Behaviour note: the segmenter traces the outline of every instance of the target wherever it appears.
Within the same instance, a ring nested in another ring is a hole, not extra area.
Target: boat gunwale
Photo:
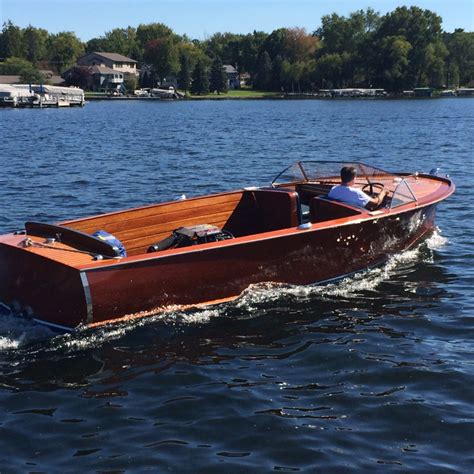
[[[61,265],[81,271],[98,271],[119,266],[162,259],[171,256],[203,252],[209,250],[242,245],[255,242],[277,239],[309,232],[315,232],[330,228],[337,228],[372,220],[377,220],[403,214],[413,209],[419,209],[439,203],[455,192],[454,182],[448,178],[426,174],[418,174],[419,177],[445,183],[449,188],[443,192],[437,189],[435,200],[426,198],[416,201],[410,202],[395,208],[384,208],[372,211],[341,203],[337,203],[358,211],[357,215],[332,219],[321,222],[311,223],[311,227],[303,229],[298,226],[237,237],[231,239],[201,244],[197,246],[169,249],[154,253],[145,253],[124,257],[113,257],[102,260],[97,260],[78,265],[60,261],[37,250],[33,253],[42,258],[54,261]],[[98,217],[105,217],[137,210],[169,205],[176,201],[166,201],[166,202],[86,217],[73,220],[57,222],[58,226],[84,221]],[[0,244],[13,246],[17,248],[28,235],[7,234],[1,237],[11,237],[5,241],[0,240]],[[203,198],[237,194],[246,190],[244,189],[190,198],[188,201],[192,200],[197,201]],[[412,173],[397,173],[401,176],[416,176]],[[73,246],[65,245],[63,250],[74,249]],[[12,237],[17,237],[16,242],[11,242]],[[27,246],[23,250],[28,251]],[[36,248],[32,247],[30,251]],[[285,183],[289,185],[293,183]],[[277,187],[285,187],[281,185]]]
[[[104,261],[96,261],[76,267],[78,270],[89,272],[105,270],[119,266],[124,266],[143,262],[147,262],[159,260],[169,257],[206,252],[204,251],[236,246],[288,237],[305,233],[311,233],[329,229],[334,229],[364,222],[376,221],[387,218],[397,216],[411,210],[421,209],[436,204],[445,198],[440,198],[439,200],[427,203],[419,206],[412,203],[403,206],[403,209],[396,212],[389,210],[380,214],[372,214],[371,211],[363,212],[359,215],[335,219],[319,223],[313,223],[311,227],[307,229],[302,229],[297,227],[293,227],[280,230],[260,233],[217,242],[212,242],[195,246],[171,249],[155,253],[148,253],[117,259]]]

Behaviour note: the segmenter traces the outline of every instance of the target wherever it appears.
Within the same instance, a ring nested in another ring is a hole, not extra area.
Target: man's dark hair
[[[352,181],[356,177],[357,173],[355,168],[351,166],[344,166],[341,170],[340,175],[341,173],[341,179],[342,183],[348,183]]]

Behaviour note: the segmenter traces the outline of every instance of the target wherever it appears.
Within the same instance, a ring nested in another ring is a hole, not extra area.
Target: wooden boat
[[[23,230],[0,236],[0,301],[14,312],[30,316],[41,322],[64,329],[85,325],[92,326],[120,319],[152,314],[174,305],[182,306],[212,304],[237,298],[249,285],[265,281],[293,284],[320,284],[384,263],[389,257],[412,246],[433,230],[436,205],[454,192],[454,184],[449,178],[431,174],[392,173],[360,163],[318,162],[297,162],[278,175],[269,187],[250,188],[136,208],[52,224],[27,222]],[[327,199],[328,190],[340,182],[339,171],[342,165],[355,166],[358,174],[356,186],[374,194],[383,186],[391,192],[380,209],[367,210]]]

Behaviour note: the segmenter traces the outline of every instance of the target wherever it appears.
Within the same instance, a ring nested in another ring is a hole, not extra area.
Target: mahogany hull
[[[1,301],[9,306],[14,312],[27,316],[35,316],[50,324],[62,326],[69,328],[74,327],[84,321],[84,317],[87,312],[86,302],[80,273],[76,269],[62,265],[41,256],[25,252],[22,248],[0,245],[0,289]]]
[[[384,262],[392,255],[410,247],[434,228],[435,205],[421,209],[419,208],[402,214],[345,225],[314,230],[300,230],[290,234],[235,243],[221,247],[189,251],[174,255],[144,259],[132,262],[123,262],[86,271],[92,305],[90,314],[84,317],[84,322],[95,323],[155,310],[171,305],[191,305],[211,302],[239,296],[249,285],[265,281],[293,284],[312,284],[338,278]]]
[[[302,218],[298,195],[294,190],[262,189],[227,193],[90,217],[58,224],[26,223],[23,235],[10,234],[0,237],[0,300],[15,312],[31,315],[42,322],[68,329],[82,324],[89,325],[103,324],[117,319],[144,316],[176,306],[211,304],[236,298],[251,284],[271,282],[301,285],[321,283],[340,278],[382,263],[391,256],[412,246],[433,229],[436,205],[454,192],[454,185],[448,179],[416,176],[412,185],[420,197],[418,202],[409,202],[395,209],[385,209],[372,212],[305,195],[312,189],[299,189],[299,195],[309,203],[309,222],[303,226],[298,225]],[[209,222],[231,230],[235,238],[146,254],[147,245],[158,235],[164,236],[181,225],[193,225],[200,222]],[[107,245],[92,236],[93,230],[102,227],[112,231],[122,239],[127,239],[127,249],[134,250],[126,258],[116,258]]]

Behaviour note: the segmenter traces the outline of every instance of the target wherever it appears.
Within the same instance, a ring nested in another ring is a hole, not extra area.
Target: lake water
[[[437,233],[417,248],[395,257],[383,267],[325,287],[285,287],[263,284],[249,289],[239,301],[206,310],[182,311],[121,325],[60,335],[34,323],[0,313],[0,472],[200,472],[204,473],[365,471],[472,472],[474,467],[474,298],[473,191],[474,99],[451,99],[394,101],[300,101],[92,102],[82,109],[0,110],[1,233],[21,228],[26,220],[54,221],[202,193],[266,184],[283,168],[298,159],[360,160],[391,170],[427,171],[436,166],[453,177],[457,185],[456,193],[438,207]]]

